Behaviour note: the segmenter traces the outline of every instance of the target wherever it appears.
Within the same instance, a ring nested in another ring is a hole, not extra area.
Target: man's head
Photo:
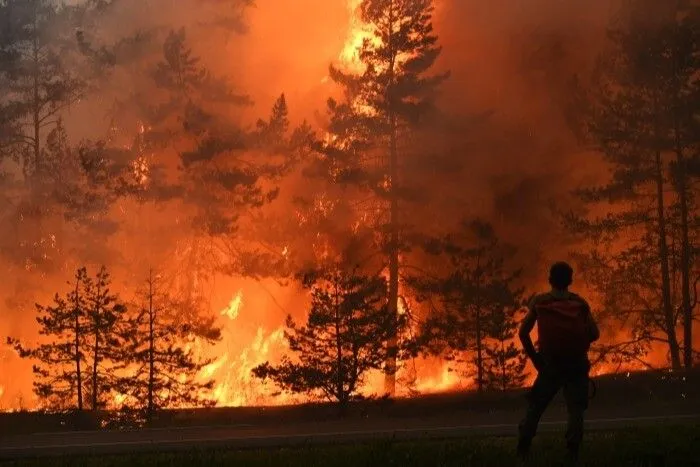
[[[567,262],[557,262],[550,267],[549,282],[554,289],[565,290],[571,285],[573,278],[573,269]]]

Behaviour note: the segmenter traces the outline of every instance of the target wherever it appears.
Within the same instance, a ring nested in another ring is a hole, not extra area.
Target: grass
[[[320,446],[291,449],[252,450],[240,451],[212,450],[196,450],[173,453],[157,453],[94,457],[75,457],[25,460],[4,464],[19,467],[45,466],[60,467],[103,466],[107,467],[168,466],[196,467],[201,466],[287,467],[395,467],[427,466],[434,467],[494,466],[511,466],[517,464],[514,455],[515,440],[511,438],[472,438],[459,440],[408,442],[383,442],[353,445]],[[700,466],[700,426],[670,426],[589,433],[581,459],[584,466],[645,467]],[[531,466],[560,466],[564,455],[562,434],[548,434],[536,438]]]

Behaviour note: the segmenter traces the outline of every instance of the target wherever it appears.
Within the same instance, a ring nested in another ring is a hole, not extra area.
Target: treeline
[[[607,350],[619,357],[644,361],[645,354],[654,347],[666,349],[670,366],[675,370],[692,368],[698,356],[693,344],[699,340],[693,331],[698,318],[696,310],[697,301],[699,229],[697,203],[700,148],[700,74],[700,14],[697,7],[681,8],[674,4],[664,5],[642,1],[632,3],[621,15],[610,32],[609,51],[601,57],[593,73],[577,87],[578,128],[583,142],[592,146],[601,154],[607,171],[607,180],[596,185],[577,187],[576,194],[581,202],[580,208],[564,214],[565,224],[571,233],[582,239],[585,246],[574,255],[584,276],[600,296],[602,315],[629,330],[629,334]]]
[[[204,378],[199,372],[213,361],[198,354],[193,344],[211,344],[222,338],[213,318],[206,316],[198,304],[180,300],[169,294],[169,284],[164,277],[151,271],[131,303],[124,302],[112,289],[111,277],[104,266],[92,276],[85,267],[78,269],[65,294],[56,294],[52,305],[37,305],[37,319],[41,341],[37,346],[29,346],[12,337],[8,338],[8,344],[14,347],[20,357],[34,361],[34,390],[40,401],[40,407],[47,411],[88,410],[101,413],[108,410],[128,416],[135,420],[152,421],[156,411],[164,408],[209,406],[215,403],[211,395],[214,381]]]
[[[274,279],[308,289],[312,305],[303,324],[288,318],[287,338],[292,354],[254,369],[254,374],[287,389],[345,402],[359,396],[368,371],[384,371],[387,394],[395,394],[399,370],[418,355],[447,359],[454,370],[472,378],[478,390],[516,388],[526,379],[524,358],[513,341],[519,309],[527,300],[523,270],[544,265],[525,264],[493,222],[473,216],[468,196],[454,200],[471,168],[468,155],[452,153],[441,141],[446,127],[466,132],[470,123],[455,121],[438,106],[441,85],[450,75],[435,68],[442,50],[432,22],[432,0],[364,0],[358,10],[375,37],[363,43],[354,66],[332,65],[328,73],[340,92],[328,100],[325,123],[316,128],[305,122],[292,129],[285,95],[252,127],[239,122],[252,99],[206,65],[222,58],[198,54],[193,36],[217,39],[217,28],[145,29],[112,41],[99,34],[123,5],[119,0],[58,6],[47,0],[11,0],[0,3],[0,149],[3,165],[0,213],[3,219],[2,256],[18,279],[17,290],[32,290],[43,277],[63,277],[78,264],[109,264],[129,274],[163,263],[174,279],[156,288],[154,276],[147,278],[150,292],[176,297],[175,303],[126,305],[107,291],[108,275],[79,272],[67,294],[60,293],[54,305],[38,308],[39,323],[49,342],[33,349],[13,341],[21,355],[45,363],[37,367],[36,392],[47,401],[66,396],[80,408],[100,408],[110,391],[127,384],[125,394],[154,408],[199,401],[192,392],[166,389],[154,380],[159,371],[192,373],[199,367],[183,347],[192,336],[217,337],[202,313],[183,314],[193,319],[152,328],[153,320],[204,302],[204,285],[220,274]],[[592,72],[572,79],[569,125],[592,158],[582,163],[600,166],[600,184],[574,187],[555,201],[563,235],[572,239],[578,281],[593,287],[602,328],[623,330],[616,340],[597,348],[596,361],[645,362],[652,348],[667,347],[671,368],[692,367],[697,355],[692,344],[696,309],[698,214],[696,206],[699,129],[698,11],[641,0],[629,3],[611,27],[610,40]],[[96,136],[71,142],[68,121],[84,101],[99,106],[110,124]],[[56,375],[45,368],[53,362],[73,369]],[[212,18],[202,24],[231,25]],[[34,302],[26,296],[13,298],[19,303]]]

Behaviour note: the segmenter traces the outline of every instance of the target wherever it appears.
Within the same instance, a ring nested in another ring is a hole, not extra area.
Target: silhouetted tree
[[[104,408],[106,402],[102,397],[113,390],[116,376],[114,370],[122,358],[118,332],[127,309],[118,296],[110,291],[111,277],[104,266],[96,274],[94,281],[91,277],[85,277],[85,300],[87,323],[86,329],[87,335],[86,354],[90,363],[90,378],[87,382],[91,395],[91,407],[94,411]]]
[[[33,384],[35,393],[49,408],[66,408],[71,406],[71,401],[78,410],[83,410],[83,389],[86,367],[84,350],[87,336],[87,323],[86,304],[84,290],[88,272],[82,267],[76,273],[74,284],[68,283],[72,288],[66,293],[65,298],[55,295],[53,306],[36,305],[38,315],[36,319],[40,327],[39,334],[46,337],[48,341],[33,348],[24,347],[19,340],[9,337],[7,342],[14,347],[20,357],[37,361],[32,367],[36,378]]]
[[[196,338],[205,343],[214,343],[221,338],[220,329],[215,326],[214,319],[200,315],[196,323],[188,323],[178,317],[188,304],[179,302],[169,294],[167,285],[161,276],[151,270],[141,293],[141,302],[122,330],[122,348],[127,376],[121,379],[117,391],[130,397],[129,404],[135,404],[145,415],[146,421],[150,423],[158,410],[170,407],[195,406],[199,407],[213,405],[210,393],[214,383],[212,379],[199,379],[200,371],[213,361],[197,355],[191,345]]]
[[[51,197],[55,185],[52,179],[57,160],[49,160],[55,153],[56,141],[50,141],[60,123],[61,113],[70,105],[78,100],[85,90],[85,82],[76,68],[77,47],[72,42],[66,19],[69,9],[48,0],[8,0],[0,5],[0,93],[0,151],[11,164],[9,172],[14,175],[14,183],[6,187],[13,200],[2,206],[13,210],[10,214],[23,219],[22,234],[13,239],[14,248],[7,248],[8,257],[33,270],[38,268],[45,272],[55,267],[55,261],[60,247],[57,243],[55,215],[60,213],[60,207]]]
[[[319,395],[337,402],[343,406],[357,396],[367,372],[384,368],[386,356],[385,340],[392,331],[395,321],[386,311],[386,282],[384,278],[363,276],[356,271],[347,272],[338,267],[325,270],[314,271],[305,275],[302,285],[311,290],[312,302],[305,325],[301,326],[294,322],[290,315],[287,319],[286,338],[293,356],[284,356],[280,364],[275,366],[268,362],[255,368],[252,373],[258,378],[271,380],[286,391]]]
[[[358,70],[345,70],[331,65],[330,78],[342,87],[346,98],[341,102],[329,98],[328,109],[330,114],[329,137],[323,146],[324,158],[319,160],[327,176],[333,183],[354,185],[368,191],[377,197],[369,209],[378,227],[385,235],[382,241],[387,258],[389,276],[388,299],[388,312],[393,316],[398,316],[400,254],[402,250],[400,210],[400,202],[407,197],[408,188],[404,185],[401,172],[411,144],[411,133],[431,110],[436,89],[448,75],[429,75],[430,71],[441,51],[432,24],[433,0],[363,0],[359,6],[360,17],[370,33],[358,50]],[[395,390],[397,334],[388,339],[389,354],[386,392],[393,395]]]
[[[612,51],[601,59],[588,100],[587,137],[602,153],[610,168],[610,178],[600,185],[579,190],[580,198],[590,206],[602,207],[607,213],[604,217],[579,213],[568,216],[569,226],[596,246],[581,262],[589,267],[600,266],[608,270],[597,275],[589,269],[589,275],[598,279],[622,276],[628,279],[626,286],[617,291],[599,281],[596,286],[607,293],[620,294],[624,290],[629,293],[624,305],[605,299],[617,312],[622,321],[637,320],[634,340],[663,341],[668,345],[671,365],[675,370],[681,367],[681,346],[676,335],[679,319],[674,302],[673,274],[676,266],[680,274],[680,308],[687,324],[692,321],[690,286],[692,246],[690,242],[691,170],[699,136],[697,114],[698,89],[697,74],[697,15],[690,15],[679,21],[675,5],[639,1],[631,3],[622,22],[611,30]],[[678,238],[679,263],[675,263],[669,245]],[[685,330],[685,342],[692,341],[692,325]],[[685,353],[686,364],[692,362],[692,344]],[[675,188],[675,197],[667,191],[669,187]],[[649,274],[641,278],[639,270]]]
[[[505,263],[514,255],[513,248],[500,242],[491,225],[480,220],[462,223],[462,230],[439,239],[429,240],[426,244],[427,251],[434,256],[442,257],[446,264],[441,274],[407,277],[407,283],[416,291],[418,300],[429,303],[431,312],[422,324],[420,340],[429,353],[443,356],[449,360],[475,367],[477,388],[480,392],[495,381],[490,377],[498,368],[502,371],[521,370],[522,359],[505,343],[514,338],[515,324],[508,315],[522,303],[522,290],[514,285],[521,271],[509,271]],[[508,381],[518,381],[519,374],[508,374]]]
[[[486,388],[504,391],[522,387],[528,375],[525,370],[527,363],[527,359],[519,345],[515,343],[518,329],[518,323],[515,318],[516,309],[511,306],[493,312],[486,323],[486,332],[487,338],[484,347],[484,384]]]
[[[257,130],[258,136],[262,145],[275,148],[284,146],[287,138],[290,124],[288,116],[289,112],[285,96],[283,93],[276,101],[273,106],[269,120],[267,121],[259,119],[257,123]]]
[[[110,278],[104,267],[97,273],[95,279],[89,277],[85,268],[77,270],[74,283],[70,283],[71,289],[63,299],[56,293],[53,306],[37,306],[40,335],[46,337],[48,341],[33,348],[24,347],[17,339],[8,338],[8,343],[14,346],[21,358],[39,361],[33,368],[37,379],[34,383],[35,394],[50,408],[68,408],[69,400],[74,398],[77,409],[82,411],[84,404],[84,389],[89,391],[92,411],[101,408],[104,401],[100,398],[112,389],[114,378],[112,367],[119,355],[115,331],[126,309],[117,296],[109,292]]]

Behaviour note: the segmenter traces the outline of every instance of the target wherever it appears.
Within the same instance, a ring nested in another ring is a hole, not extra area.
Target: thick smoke
[[[604,29],[615,7],[614,2],[542,0],[440,0],[436,14],[436,27],[443,49],[438,69],[452,72],[441,92],[435,144],[463,168],[459,188],[437,195],[437,221],[447,223],[461,216],[483,216],[494,222],[499,232],[519,249],[530,286],[542,286],[544,264],[566,254],[566,239],[562,239],[552,208],[567,201],[567,192],[584,178],[596,175],[567,125],[567,110],[571,78],[589,68],[603,43]],[[138,31],[164,31],[185,26],[190,44],[212,71],[229,76],[237,89],[251,97],[254,105],[232,112],[231,118],[251,127],[257,118],[265,117],[277,96],[286,93],[293,125],[306,120],[316,126],[324,120],[326,99],[336,91],[327,78],[329,64],[337,60],[349,33],[351,13],[346,0],[259,0],[248,9],[233,2],[216,1],[115,0],[104,15],[85,35],[97,42],[111,43]],[[4,320],[0,321],[0,334],[28,338],[34,335],[33,301],[46,301],[71,275],[70,269],[52,277],[32,277],[32,282],[18,279],[21,271],[3,266],[2,303]],[[84,138],[101,138],[110,130],[105,110],[115,97],[129,93],[137,85],[127,66],[94,96],[71,109],[67,121],[73,144]],[[297,314],[298,293],[271,284],[261,295],[278,297],[249,300],[236,324],[246,322],[235,335],[241,340],[253,335],[259,324],[271,330],[281,325],[287,312]],[[154,212],[123,211],[130,206],[120,206],[125,230],[116,234],[108,254],[94,250],[93,263],[108,262],[121,248],[132,256],[159,245],[177,243],[178,231],[167,232],[168,237],[130,236],[150,222]],[[0,384],[5,388],[2,404],[16,406],[18,396],[30,399],[31,369],[6,350],[2,353]],[[243,283],[221,278],[211,289],[211,306],[214,311],[224,308]],[[124,285],[145,272],[141,270],[116,271],[116,280]],[[246,282],[247,291],[259,297],[261,285]],[[118,65],[130,61],[129,56],[117,56]],[[161,49],[140,50],[143,54],[157,54]],[[288,208],[276,206],[273,212],[288,213]],[[213,20],[227,19],[224,25]]]

